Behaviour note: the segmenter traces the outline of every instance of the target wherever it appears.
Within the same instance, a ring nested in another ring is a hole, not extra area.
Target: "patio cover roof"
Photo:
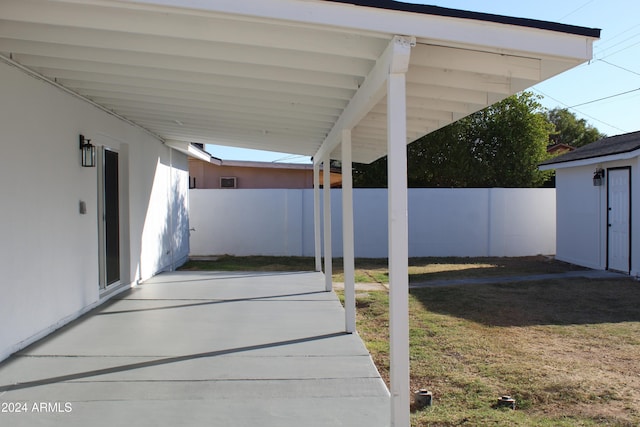
[[[43,77],[140,126],[169,144],[209,143],[322,157],[340,158],[340,129],[352,129],[353,161],[370,162],[387,153],[386,87],[384,81],[389,65],[389,48],[395,36],[407,36],[412,43],[407,80],[407,143],[500,100],[590,59],[599,30],[384,0],[250,0],[216,1],[194,0],[3,0],[0,4],[0,59]]]

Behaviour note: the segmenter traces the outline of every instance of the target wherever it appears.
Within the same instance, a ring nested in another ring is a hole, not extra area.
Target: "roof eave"
[[[541,164],[538,169],[542,171],[575,167],[584,166],[621,160],[626,160],[640,156],[640,149],[636,149],[625,152],[601,156],[596,156],[579,159],[562,161],[551,163]]]
[[[168,140],[164,143],[169,147],[183,153],[190,157],[202,160],[208,162],[211,160],[211,155],[205,151],[199,148],[188,142],[171,140]]]
[[[546,21],[524,18],[506,16],[493,14],[428,5],[385,0],[324,0],[336,3],[344,3],[359,6],[398,11],[403,12],[409,12],[446,17],[468,19],[487,22],[491,22],[547,30],[582,36],[600,38],[601,29],[591,28]]]

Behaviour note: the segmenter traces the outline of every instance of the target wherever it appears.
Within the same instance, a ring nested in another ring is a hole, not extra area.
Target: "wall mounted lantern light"
[[[605,172],[602,168],[598,168],[594,173],[593,178],[593,186],[602,186],[604,182]]]
[[[85,139],[84,135],[79,135],[79,147],[81,151],[81,165],[84,167],[96,167],[96,151],[95,146],[90,143],[90,139]]]

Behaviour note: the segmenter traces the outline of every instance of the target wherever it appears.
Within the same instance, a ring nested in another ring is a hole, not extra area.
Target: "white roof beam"
[[[276,16],[277,23],[269,23],[262,19],[252,18],[264,3],[253,0],[242,1],[248,12],[236,17],[202,10],[213,6],[219,10],[213,12],[226,12],[219,2],[203,2],[192,8],[185,2],[181,0],[171,8],[155,6],[133,8],[133,4],[122,2],[98,3],[67,1],[44,2],[27,0],[1,0],[0,5],[0,16],[5,20],[78,28],[124,32],[130,35],[141,34],[172,37],[183,39],[222,42],[271,48],[276,47],[304,52],[312,52],[375,60],[385,46],[385,36],[379,34],[380,40],[371,40],[372,33],[362,37],[350,32],[343,32],[331,23],[329,28],[310,27],[299,23],[283,27],[284,21]],[[296,16],[293,21],[300,21],[301,16]]]
[[[447,70],[453,70],[505,77],[514,77],[537,81],[541,80],[541,60],[532,58],[467,49],[438,46],[432,45],[418,44],[412,53],[411,64],[416,66],[440,68]]]
[[[412,107],[409,111],[412,109],[427,110],[443,110],[454,113],[469,113],[483,108],[485,104],[453,101],[451,100],[426,98],[420,98],[409,96],[407,96],[408,102]]]
[[[358,123],[357,128],[361,130],[372,129],[380,130],[386,132],[387,127],[386,123],[380,121],[380,117],[372,117],[369,115]],[[441,121],[425,118],[412,119],[406,118],[407,128],[419,129],[424,128],[431,128],[438,127]],[[449,116],[449,121],[451,118]]]
[[[195,132],[209,134],[213,136],[219,135],[224,135],[225,133],[234,132],[241,136],[246,135],[253,136],[254,141],[257,136],[261,139],[294,138],[296,142],[305,141],[322,140],[322,133],[291,129],[277,128],[268,130],[260,126],[242,126],[240,123],[237,127],[230,123],[219,123],[201,124],[197,126],[190,126],[184,130],[169,121],[148,119],[138,121],[142,124],[147,125],[153,125],[154,129],[159,129],[163,131],[174,131],[179,134],[187,132]]]
[[[174,131],[178,134],[184,134],[187,130],[193,133],[198,133],[202,135],[209,135],[214,136],[232,132],[240,134],[256,135],[261,137],[268,136],[288,138],[294,138],[299,144],[301,140],[306,143],[310,141],[322,141],[323,133],[319,132],[315,132],[303,129],[290,129],[279,127],[272,127],[268,129],[258,124],[245,126],[233,123],[224,124],[216,123],[200,123],[191,125],[184,130],[170,121],[165,120],[143,119],[139,119],[139,123],[165,132]]]
[[[42,73],[51,76],[55,76],[56,80],[62,84],[80,88],[125,87],[145,88],[152,90],[168,89],[185,92],[198,93],[205,93],[215,96],[220,102],[242,105],[246,103],[259,104],[269,108],[280,103],[296,109],[301,108],[321,114],[329,113],[338,117],[340,113],[347,105],[347,100],[338,100],[326,97],[305,96],[300,94],[286,93],[264,90],[254,90],[220,86],[211,81],[207,84],[136,77],[128,77],[117,75],[48,68],[38,68]]]
[[[349,103],[314,157],[314,162],[321,161],[328,154],[332,152],[339,143],[343,129],[352,129],[386,94],[386,82],[394,62],[405,58],[407,62],[411,45],[415,45],[415,39],[395,35],[359,89]]]
[[[333,117],[328,116],[324,118],[318,115],[302,113],[297,111],[289,111],[267,110],[259,108],[235,107],[230,106],[226,109],[224,104],[203,100],[191,101],[187,98],[176,98],[160,96],[119,93],[89,90],[83,90],[77,92],[91,99],[103,101],[107,104],[115,105],[117,104],[125,106],[132,102],[137,106],[152,111],[174,111],[174,106],[189,108],[192,114],[224,118],[224,117],[247,116],[243,118],[249,121],[261,118],[268,120],[273,120],[279,117],[292,118],[315,125],[324,129],[330,128],[335,121]]]
[[[91,94],[95,91],[107,94],[114,94],[125,93],[166,97],[174,99],[192,99],[197,98],[208,101],[212,108],[226,111],[247,112],[253,112],[257,114],[274,113],[280,113],[303,116],[320,121],[334,123],[339,116],[341,110],[336,108],[329,108],[310,105],[304,105],[282,101],[270,101],[259,99],[247,99],[227,97],[221,97],[216,94],[205,91],[197,92],[170,89],[158,87],[148,87],[108,84],[88,82],[82,82],[63,79],[57,79],[58,83],[77,92]]]
[[[124,115],[131,116],[136,115],[144,117],[156,116],[157,117],[164,116],[167,118],[179,119],[183,122],[191,120],[202,120],[214,118],[237,117],[245,117],[245,121],[252,122],[256,120],[250,120],[245,116],[250,116],[258,120],[262,120],[271,123],[279,121],[283,123],[292,123],[289,119],[293,118],[307,125],[326,130],[332,125],[327,122],[322,122],[312,115],[280,114],[272,114],[270,115],[265,112],[253,114],[249,112],[225,110],[220,108],[219,109],[203,111],[200,109],[183,108],[179,109],[164,110],[143,106],[129,106],[123,103],[119,110]]]
[[[224,119],[225,117],[229,120],[239,120],[248,124],[262,123],[262,128],[269,128],[269,124],[285,126],[285,124],[292,129],[291,121],[286,119],[286,116],[277,116],[267,117],[262,115],[255,119],[248,119],[246,114],[228,114],[224,117],[221,111],[205,112],[199,112],[195,110],[183,108],[160,109],[162,108],[153,109],[146,106],[110,103],[105,102],[105,107],[117,108],[119,112],[123,115],[131,118],[135,117],[142,118],[161,118],[182,126],[196,122],[208,121]],[[302,128],[319,132],[326,136],[329,126],[317,122],[300,119],[300,124],[304,123],[304,127],[301,125],[294,126],[298,129]]]
[[[240,118],[219,120],[195,120],[182,117],[178,120],[172,118],[164,115],[160,116],[140,114],[126,114],[125,116],[137,122],[164,128],[170,126],[175,128],[179,133],[181,130],[181,126],[187,129],[199,130],[200,131],[206,130],[213,133],[226,129],[233,129],[244,128],[251,130],[259,131],[263,133],[278,133],[295,135],[301,140],[315,139],[321,141],[325,133],[322,129],[313,128],[308,126],[296,128],[287,127],[287,124],[282,122],[270,123],[262,121],[252,121],[244,124]],[[176,126],[176,121],[183,124]]]
[[[412,67],[407,74],[407,81],[411,84],[425,84],[463,89],[509,94],[510,92],[510,78],[508,77],[475,73],[428,67]]]
[[[408,98],[414,97],[440,101],[440,100],[471,104],[484,105],[486,106],[488,102],[487,92],[473,89],[463,89],[455,87],[435,86],[437,85],[407,82],[407,90]]]
[[[149,53],[161,55],[171,55],[178,58],[193,58],[224,61],[250,65],[282,66],[287,63],[289,67],[302,70],[351,75],[366,75],[372,65],[372,60],[352,57],[350,61],[328,60],[327,55],[300,50],[271,48],[268,52],[262,47],[223,42],[212,43],[207,41],[180,39],[164,36],[154,36],[142,34],[132,37],[130,33],[80,28],[75,28],[0,20],[0,38],[17,39],[37,43],[54,43],[61,46],[106,50],[107,49],[124,52]],[[336,54],[335,59],[340,59]]]
[[[101,63],[132,67],[141,67],[182,72],[205,73],[286,83],[293,83],[342,89],[356,90],[362,78],[358,76],[351,76],[332,73],[305,70],[303,73],[296,69],[279,66],[263,65],[239,66],[234,62],[184,57],[176,58],[175,56],[82,47],[77,47],[66,45],[54,45],[43,43],[18,40],[0,39],[0,51],[22,55],[43,56],[54,56],[58,58],[74,61]]]
[[[295,138],[278,135],[274,136],[270,135],[263,135],[258,132],[248,132],[242,133],[234,132],[222,132],[205,134],[197,132],[177,132],[173,128],[166,131],[166,139],[183,140],[198,143],[225,145],[239,148],[258,149],[269,151],[283,152],[292,154],[309,155],[305,150],[305,146],[299,143],[299,138]]]
[[[415,107],[407,108],[407,119],[421,119],[423,118],[437,120],[451,120],[453,116],[451,111],[447,111],[444,107],[439,109],[434,106],[432,108],[422,107]],[[386,106],[382,104],[379,104],[371,110],[371,114],[385,115]]]
[[[185,71],[162,69],[140,66],[136,67],[116,64],[63,59],[58,58],[16,54],[12,56],[16,61],[27,67],[41,69],[59,69],[73,71],[109,74],[125,77],[143,78],[210,85],[214,84],[231,88],[238,88],[292,94],[315,96],[321,98],[329,98],[349,100],[356,90],[295,83],[287,83],[283,81],[266,81],[258,78],[252,79],[233,76],[217,75],[213,73],[200,73]]]

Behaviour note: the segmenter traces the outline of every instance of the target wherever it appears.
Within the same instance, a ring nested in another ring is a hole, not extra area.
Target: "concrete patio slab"
[[[0,425],[25,426],[103,426],[124,425],[149,426],[344,426],[389,426],[389,394],[359,336],[344,333],[344,312],[334,292],[324,292],[324,279],[321,273],[250,273],[174,272],[160,275],[108,303],[0,364],[0,403],[6,411],[0,413]]]

